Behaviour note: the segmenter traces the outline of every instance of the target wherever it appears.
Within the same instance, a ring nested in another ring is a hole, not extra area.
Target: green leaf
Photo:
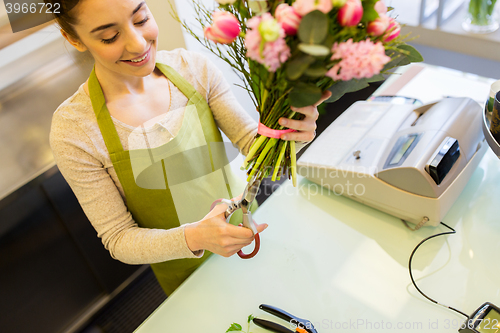
[[[419,62],[423,61],[423,57],[421,55],[413,46],[405,44],[397,45],[397,50],[386,50],[386,54],[392,58],[392,60],[384,66],[383,72],[395,67],[408,65],[412,62]]]
[[[248,318],[247,322],[249,323],[255,318],[252,314],[248,316]]]
[[[242,326],[236,323],[234,323],[227,329],[226,333],[229,332],[237,331],[241,331],[242,330]]]
[[[363,15],[361,21],[365,23],[373,21],[379,17],[379,15],[377,11],[373,8],[369,8],[371,9],[364,10]]]
[[[299,38],[303,43],[312,44],[319,44],[323,42],[326,37],[328,33],[328,18],[325,14],[318,10],[314,10],[303,17],[299,26],[298,33]]]
[[[328,70],[326,67],[321,64],[316,64],[318,65],[311,66],[305,70],[304,74],[310,77],[315,77],[315,78],[324,76]]]
[[[381,74],[377,74],[379,75],[374,75],[373,77],[366,79],[368,83],[375,82],[377,82],[385,80],[385,77]]]
[[[354,79],[347,81],[339,81],[333,85],[328,89],[332,92],[332,96],[324,102],[329,103],[334,102],[341,98],[346,93],[358,91],[369,86],[367,79],[363,79],[357,80],[358,79]]]
[[[313,84],[304,83],[299,81],[293,88],[289,94],[289,98],[291,106],[298,107],[303,107],[307,106],[312,105],[319,101],[322,95],[322,92],[320,88]]]
[[[380,0],[366,0],[362,2],[363,10],[363,15],[361,21],[365,23],[370,22],[374,20],[379,17],[379,16],[378,12],[374,9],[375,4]]]
[[[314,57],[313,57],[309,55],[304,55],[294,59],[287,63],[286,68],[286,74],[288,79],[291,80],[295,80],[301,77],[304,72],[308,67],[310,64],[314,62]]]
[[[408,57],[404,54],[400,52],[392,50],[388,50],[387,49],[386,54],[387,55],[393,59],[385,65],[382,71],[383,72],[384,72],[392,68],[400,66],[404,66],[410,64]]]
[[[406,56],[410,62],[421,62],[424,60],[422,56],[413,46],[407,44],[403,44],[398,46],[398,48],[409,53],[407,54],[406,55]]]
[[[299,50],[310,55],[315,56],[325,56],[329,54],[330,53],[330,49],[325,46],[321,45],[318,45],[302,43],[298,45]]]
[[[337,38],[333,35],[328,35],[325,40],[322,44],[331,50],[331,49],[333,45],[337,40]]]

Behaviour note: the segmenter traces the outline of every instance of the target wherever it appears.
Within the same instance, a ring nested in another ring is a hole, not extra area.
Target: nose
[[[133,54],[139,55],[145,52],[148,42],[144,36],[141,30],[136,28],[137,27],[130,28],[127,34],[127,39],[125,47],[128,53],[135,55]]]

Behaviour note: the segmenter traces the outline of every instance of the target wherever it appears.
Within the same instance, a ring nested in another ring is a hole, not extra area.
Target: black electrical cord
[[[449,226],[442,222],[439,222],[446,227],[452,231],[436,234],[428,237],[422,240],[413,250],[410,256],[409,261],[409,272],[412,283],[419,293],[432,302],[436,304],[444,307],[454,311],[464,316],[468,319],[469,317],[468,315],[461,311],[449,306],[440,303],[429,297],[419,289],[413,277],[411,265],[413,257],[417,249],[425,242],[432,238],[444,235],[451,234],[455,234],[456,232],[453,228]]]

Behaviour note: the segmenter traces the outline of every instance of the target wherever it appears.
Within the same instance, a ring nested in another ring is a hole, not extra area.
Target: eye
[[[149,18],[147,15],[144,19],[139,22],[135,23],[135,25],[141,26],[145,24],[149,19]]]
[[[102,39],[101,41],[105,44],[109,44],[114,42],[117,38],[119,34],[118,33],[116,34],[111,38],[107,39]]]

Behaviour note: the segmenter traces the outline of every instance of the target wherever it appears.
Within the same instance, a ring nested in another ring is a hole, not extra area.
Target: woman
[[[56,19],[66,40],[80,52],[89,51],[95,61],[95,67],[88,80],[56,110],[53,117],[50,140],[57,165],[74,192],[87,216],[113,258],[129,264],[150,264],[165,292],[169,295],[212,252],[228,258],[254,240],[250,230],[226,223],[223,215],[224,205],[217,206],[205,216],[211,206],[207,203],[221,197],[228,197],[238,181],[224,165],[214,168],[215,155],[221,152],[219,127],[246,155],[258,127],[237,102],[220,71],[202,56],[185,50],[157,51],[158,28],[145,2],[141,0],[58,1],[62,8]],[[298,131],[285,135],[287,140],[312,141],[318,112],[313,106],[296,110],[306,115],[302,121],[281,119],[281,124]],[[261,233],[268,224],[259,224],[256,229]],[[244,184],[235,186],[240,192]]]

